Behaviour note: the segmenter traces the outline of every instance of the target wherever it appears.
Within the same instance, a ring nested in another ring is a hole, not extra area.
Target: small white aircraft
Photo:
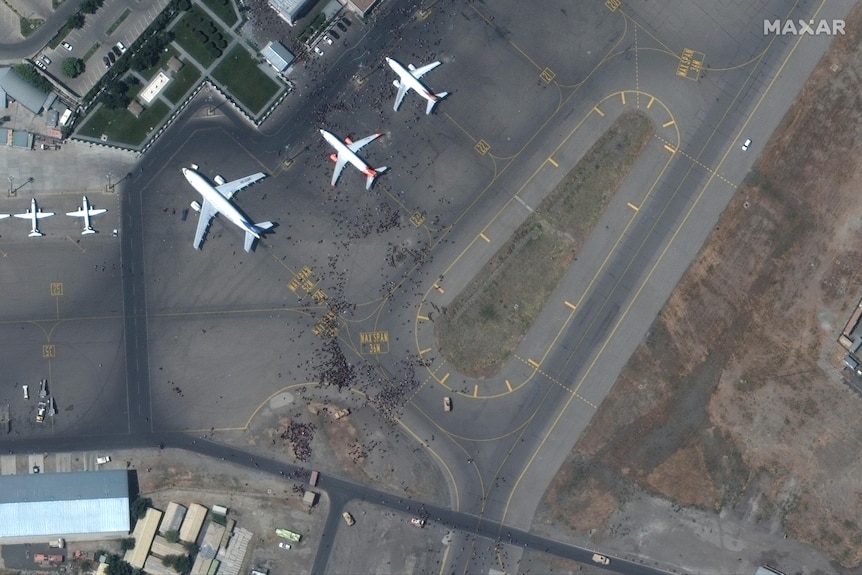
[[[200,214],[193,246],[200,250],[212,218],[220,213],[245,232],[245,239],[244,248],[247,253],[252,251],[255,240],[260,239],[264,232],[274,227],[274,223],[267,221],[254,224],[229,201],[235,193],[257,181],[266,177],[263,173],[259,172],[255,174],[226,183],[220,176],[216,176],[215,180],[218,185],[214,186],[198,173],[198,166],[193,163],[191,169],[183,168],[182,172],[186,179],[203,197],[203,202],[202,206],[193,201],[191,205]]]
[[[355,142],[348,138],[343,142],[333,134],[321,128],[320,132],[324,139],[338,151],[330,156],[335,165],[333,176],[330,185],[335,186],[347,162],[349,162],[364,174],[366,175],[367,179],[366,189],[370,190],[377,176],[387,170],[385,166],[373,169],[355,153],[369,143],[382,135],[381,133],[377,133]]]
[[[84,227],[82,233],[84,235],[98,233],[91,225],[90,217],[98,215],[108,212],[106,209],[96,209],[91,206],[86,196],[83,196],[83,204],[81,209],[76,211],[67,213],[68,216],[84,218]]]
[[[386,61],[391,68],[398,74],[399,80],[393,81],[393,85],[398,89],[394,106],[394,111],[398,110],[407,92],[411,89],[415,90],[418,94],[427,100],[426,115],[430,115],[437,103],[442,99],[448,96],[448,92],[434,93],[427,88],[419,79],[428,72],[439,66],[441,62],[437,61],[417,69],[411,64],[406,68],[401,64],[395,60],[387,57]]]
[[[32,227],[28,237],[40,237],[44,235],[39,229],[38,224],[38,219],[45,218],[55,215],[53,212],[44,212],[38,208],[35,198],[31,199],[31,208],[26,213],[18,214],[14,214],[15,217],[26,219],[30,219]]]

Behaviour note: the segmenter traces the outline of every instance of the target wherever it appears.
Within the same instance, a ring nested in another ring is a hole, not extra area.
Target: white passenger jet
[[[386,61],[391,68],[398,74],[399,80],[393,81],[393,85],[398,89],[394,106],[394,111],[398,110],[408,90],[413,89],[421,96],[427,100],[426,115],[430,115],[437,103],[448,95],[449,92],[433,93],[422,83],[419,80],[423,75],[440,65],[441,61],[437,61],[417,69],[411,64],[406,68],[401,64],[395,60],[387,57]]]
[[[14,214],[16,217],[24,219],[30,219],[32,227],[28,237],[40,237],[44,235],[39,229],[38,224],[38,219],[49,217],[55,215],[53,212],[44,212],[38,208],[35,198],[31,199],[31,208],[26,213],[18,214]]]
[[[198,166],[193,163],[191,169],[183,168],[182,173],[188,181],[203,197],[203,202],[202,206],[194,202],[190,205],[200,214],[193,245],[196,249],[200,249],[212,218],[220,213],[240,228],[245,231],[245,239],[244,248],[246,252],[251,252],[256,239],[261,239],[264,232],[274,227],[274,223],[267,221],[255,224],[249,221],[246,216],[229,201],[236,192],[265,177],[263,173],[258,173],[227,183],[219,176],[214,179],[218,185],[214,186],[197,172]]]
[[[366,189],[370,190],[377,176],[387,170],[386,166],[373,169],[355,153],[369,143],[382,135],[380,132],[354,142],[348,137],[343,143],[338,137],[327,131],[321,128],[320,132],[324,139],[337,150],[337,154],[332,154],[330,157],[335,164],[334,172],[331,183],[334,187],[348,161],[365,175],[367,179]]]
[[[84,218],[84,227],[82,233],[84,235],[93,234],[97,231],[92,227],[90,219],[93,216],[99,215],[107,212],[107,209],[96,209],[91,206],[86,196],[83,196],[83,204],[81,209],[76,211],[67,213],[68,216]]]

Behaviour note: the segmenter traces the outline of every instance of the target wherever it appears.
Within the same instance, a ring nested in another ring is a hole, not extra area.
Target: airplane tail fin
[[[37,237],[41,237],[45,234],[37,230],[32,230],[27,236],[33,238]]]
[[[95,229],[91,227],[87,227],[82,231],[82,235],[96,234],[96,230]]]
[[[274,226],[273,222],[267,221],[254,224],[254,228],[259,232],[257,233],[262,233],[273,228]]]
[[[443,92],[435,94],[436,98],[435,100],[428,100],[426,107],[426,115],[430,115],[438,102],[448,96],[450,94],[447,92]]]
[[[374,169],[372,174],[367,176],[366,190],[370,190],[377,176],[383,173],[388,170],[388,167],[385,166]]]

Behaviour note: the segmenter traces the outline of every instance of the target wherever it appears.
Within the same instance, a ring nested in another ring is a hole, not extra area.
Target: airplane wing
[[[102,214],[107,212],[107,209],[96,209],[91,207],[88,212],[83,209],[78,210],[73,212],[68,212],[67,215],[74,217],[84,217],[85,215],[94,216]]]
[[[204,199],[202,206],[200,210],[198,223],[193,244],[196,249],[200,249],[206,233],[212,219],[217,213],[217,211],[209,200]]]
[[[231,199],[235,193],[257,181],[266,177],[265,173],[258,172],[258,173],[216,186],[215,189],[227,199]]]
[[[28,219],[32,219],[32,214],[28,211],[27,213],[17,214],[13,214],[15,218]]]
[[[418,79],[441,64],[440,60],[432,63],[419,68],[411,69],[411,72],[414,78]]]
[[[335,164],[333,175],[331,182],[331,186],[335,186],[346,164],[346,160],[339,154],[336,159]]]
[[[372,141],[378,138],[381,134],[373,134],[367,137],[349,144],[347,146],[351,151],[355,153],[363,147]]]
[[[394,105],[394,109],[396,112],[399,108],[405,96],[409,89],[409,87],[403,82],[397,82],[398,91],[396,97]]]

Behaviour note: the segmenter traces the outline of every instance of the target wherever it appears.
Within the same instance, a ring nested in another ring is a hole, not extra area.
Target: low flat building
[[[268,5],[277,12],[279,16],[291,26],[295,25],[297,20],[302,17],[316,0],[269,0]]]
[[[197,503],[192,503],[189,507],[181,526],[179,536],[181,541],[193,543],[196,543],[198,537],[202,526],[207,514],[207,508]]]
[[[162,521],[159,528],[159,533],[163,535],[169,531],[179,531],[187,511],[186,507],[175,502],[169,502],[164,514]]]
[[[143,519],[138,520],[132,536],[135,540],[135,546],[125,553],[124,560],[133,566],[139,569],[143,569],[162,517],[162,511],[151,508],[148,508]]]
[[[279,42],[274,42],[270,41],[261,51],[261,54],[274,69],[280,73],[286,70],[296,58],[284,45]]]
[[[362,17],[364,17],[376,3],[378,0],[346,0],[345,6],[352,11]]]

